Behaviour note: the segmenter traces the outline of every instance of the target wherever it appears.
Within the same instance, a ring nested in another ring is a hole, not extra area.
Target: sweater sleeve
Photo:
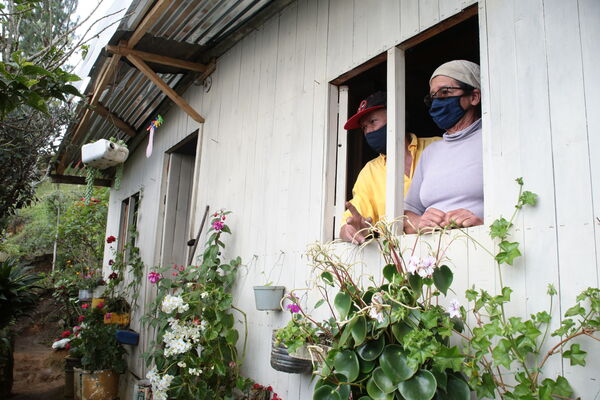
[[[422,154],[418,163],[415,170],[410,187],[406,196],[405,201],[404,207],[405,211],[410,211],[416,214],[421,215],[425,212],[426,209],[424,205],[422,204],[420,196],[421,187],[423,180],[423,170],[427,163],[427,156],[428,152],[426,148]]]

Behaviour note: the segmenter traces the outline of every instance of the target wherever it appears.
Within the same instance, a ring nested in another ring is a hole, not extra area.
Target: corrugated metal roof
[[[196,62],[208,51],[274,1],[272,0],[173,0],[171,4],[166,10],[150,27],[144,37],[135,48],[141,50]],[[164,107],[165,94],[139,71],[123,58],[105,91],[101,94],[99,102],[112,113],[136,130],[138,135],[145,130],[145,125],[153,118],[160,106]],[[92,112],[87,130],[74,141],[70,139],[78,124],[71,125],[58,157],[66,155],[67,166],[81,167],[79,148],[84,144],[97,139],[115,137],[127,141],[132,139],[114,126],[111,122],[97,114]],[[140,0],[131,4],[125,18],[109,42],[114,45],[120,40],[128,38],[156,2]],[[182,84],[191,82],[191,73],[177,68],[149,64],[171,88],[176,89]],[[104,51],[96,60],[91,76],[97,75],[108,55]],[[93,78],[87,89],[88,94],[92,92],[95,83]],[[79,111],[79,119],[85,111],[82,107]],[[290,3],[278,1],[280,5]]]

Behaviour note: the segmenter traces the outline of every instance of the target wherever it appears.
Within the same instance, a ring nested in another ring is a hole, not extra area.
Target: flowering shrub
[[[168,398],[187,399],[208,399],[231,398],[235,389],[242,390],[249,389],[250,382],[239,375],[240,361],[236,350],[239,334],[234,325],[232,309],[242,312],[233,305],[230,290],[241,261],[238,257],[226,263],[222,261],[220,252],[225,246],[222,240],[223,233],[231,233],[228,226],[224,224],[226,212],[221,211],[213,216],[209,230],[208,237],[200,265],[194,266],[168,266],[160,270],[149,273],[148,280],[157,287],[157,296],[149,312],[143,319],[144,323],[156,329],[156,340],[145,355],[147,365],[154,364],[147,376],[152,385],[154,399],[159,400]]]
[[[127,367],[124,358],[125,350],[121,344],[115,338],[116,326],[104,324],[103,302],[97,305],[99,306],[93,308],[86,303],[81,306],[83,313],[79,318],[80,325],[73,327],[70,344],[70,353],[74,356],[81,358],[81,363],[84,369],[94,371],[108,369],[112,370],[118,373],[123,373]]]
[[[297,346],[302,340],[301,326],[314,326],[333,337],[333,349],[328,353],[313,394],[313,400],[346,399],[388,399],[399,398],[407,400],[454,399],[470,400],[473,390],[477,397],[509,399],[568,399],[573,397],[573,390],[565,377],[539,379],[546,361],[554,354],[560,354],[573,365],[585,365],[586,352],[577,344],[566,345],[574,338],[584,335],[600,341],[594,334],[600,327],[600,289],[590,287],[577,297],[577,305],[567,310],[559,328],[550,334],[561,339],[542,358],[540,352],[549,331],[550,314],[542,310],[527,319],[506,316],[505,306],[510,300],[511,289],[502,285],[502,266],[513,262],[520,255],[519,244],[510,240],[510,229],[516,213],[526,205],[536,205],[536,194],[522,191],[523,182],[519,178],[520,191],[515,213],[509,221],[501,217],[491,225],[490,236],[498,241],[499,252],[495,255],[500,279],[500,293],[495,295],[473,288],[466,292],[469,308],[462,307],[456,299],[450,299],[448,308],[438,304],[439,297],[448,295],[454,274],[443,262],[443,249],[420,258],[414,252],[417,244],[404,254],[400,251],[398,238],[394,236],[389,225],[378,222],[371,240],[377,242],[386,265],[382,268],[383,282],[364,287],[352,278],[352,266],[345,263],[325,245],[316,243],[308,252],[318,278],[317,287],[323,296],[319,303],[327,302],[333,315],[329,321],[317,322],[304,312],[297,297],[291,297],[299,311],[283,331],[291,334],[280,338],[286,346]],[[467,311],[475,315],[475,326],[465,325]],[[461,340],[457,346],[449,343],[452,336]],[[557,293],[552,286],[548,291],[551,297]],[[306,335],[307,343],[313,335]]]

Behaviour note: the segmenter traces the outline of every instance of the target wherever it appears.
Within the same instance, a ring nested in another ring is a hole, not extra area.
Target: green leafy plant
[[[444,262],[445,249],[439,249],[424,257],[414,255],[417,243],[404,253],[399,250],[399,241],[388,223],[375,224],[371,241],[376,243],[385,262],[382,272],[383,282],[377,283],[371,278],[370,286],[364,287],[352,277],[352,267],[340,259],[329,246],[317,243],[308,252],[317,277],[317,287],[332,312],[331,331],[334,347],[328,354],[313,393],[314,400],[347,399],[388,399],[399,398],[409,400],[448,399],[470,399],[472,390],[479,397],[493,397],[505,399],[571,399],[574,392],[564,376],[541,378],[545,364],[552,355],[560,354],[573,365],[585,365],[586,352],[573,339],[584,335],[600,341],[594,334],[600,327],[600,289],[590,287],[577,297],[578,303],[566,312],[559,328],[550,333],[549,326],[552,312],[540,311],[527,319],[506,315],[505,305],[511,301],[512,289],[502,283],[502,269],[513,264],[515,259],[520,256],[519,243],[511,240],[510,233],[516,213],[526,205],[535,206],[537,195],[522,190],[522,179],[517,179],[520,189],[515,211],[510,219],[499,218],[490,227],[490,236],[498,242],[498,253],[490,253],[496,261],[500,278],[500,291],[496,294],[473,288],[466,292],[469,310],[453,299],[446,308],[438,301],[450,292],[454,276],[452,271]],[[540,353],[549,334],[560,339],[547,353]],[[475,316],[474,326],[466,325],[467,312]],[[301,335],[291,336],[290,345],[302,340]],[[557,293],[551,285],[547,291],[551,298]],[[455,346],[449,341],[453,336],[461,340]],[[475,240],[466,230],[461,231],[466,237]],[[445,231],[440,232],[440,243]]]
[[[115,325],[108,324],[104,324],[104,307],[103,302],[93,309],[88,303],[82,305],[84,312],[80,318],[81,324],[73,328],[70,344],[70,353],[74,356],[81,358],[81,363],[84,369],[92,371],[96,371],[109,369],[119,373],[125,372],[126,368],[126,363],[124,357],[126,352],[122,345],[116,340],[115,333],[117,329]]]
[[[15,259],[10,258],[0,263],[0,330],[6,327],[19,317],[26,314],[37,304],[38,296],[35,289],[36,289],[41,276],[32,272],[30,267],[20,265]]]
[[[240,376],[239,369],[245,354],[247,331],[246,327],[241,360],[235,347],[240,336],[234,325],[233,310],[240,312],[246,322],[246,314],[234,306],[230,291],[241,260],[237,257],[226,263],[221,260],[221,252],[225,245],[221,238],[224,233],[231,233],[225,222],[228,212],[221,211],[213,215],[206,245],[199,264],[186,267],[177,265],[165,267],[149,274],[148,280],[157,286],[157,296],[143,322],[156,330],[156,340],[145,355],[147,365],[155,364],[147,376],[153,387],[153,394],[156,399],[174,398],[181,399],[199,399],[232,398],[234,390],[247,390],[251,382]]]

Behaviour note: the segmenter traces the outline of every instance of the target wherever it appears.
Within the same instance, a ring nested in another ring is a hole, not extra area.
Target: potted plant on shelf
[[[81,369],[76,369],[75,380],[75,391],[81,400],[113,400],[118,398],[119,375],[125,371],[126,365],[124,358],[125,350],[121,344],[117,342],[115,334],[117,329],[115,325],[104,324],[104,304],[100,303],[95,308],[88,304],[82,304],[83,313],[80,317],[80,325],[73,328],[72,338],[69,346],[71,355],[81,359]]]

